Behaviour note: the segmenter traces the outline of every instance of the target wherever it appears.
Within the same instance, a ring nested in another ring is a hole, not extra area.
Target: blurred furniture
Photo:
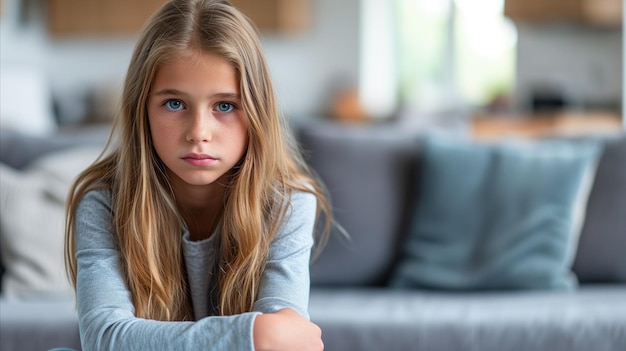
[[[316,121],[298,127],[298,138],[310,162],[330,191],[336,220],[351,236],[347,239],[335,231],[325,250],[312,266],[311,319],[322,327],[326,350],[458,350],[521,350],[550,351],[599,350],[616,351],[626,349],[626,261],[622,252],[626,244],[626,135],[590,136],[581,138],[599,140],[605,145],[587,203],[585,218],[573,267],[581,286],[572,291],[508,289],[492,289],[465,291],[438,290],[434,288],[399,289],[389,286],[403,256],[413,214],[412,208],[423,200],[414,196],[422,174],[422,135],[428,133],[406,125],[358,125]],[[472,211],[484,205],[478,201],[466,209]],[[454,177],[460,182],[466,181],[464,172]]]
[[[249,17],[261,32],[269,32],[286,34],[302,32],[311,26],[312,6],[315,4],[310,0],[231,0],[232,4]]]
[[[511,116],[501,115],[479,115],[472,118],[470,124],[471,134],[478,139],[500,139],[513,137],[532,138],[561,137],[580,137],[618,135],[624,132],[624,125],[621,118],[616,112],[562,112],[536,115],[528,114]]]
[[[78,132],[72,129],[59,129],[52,134],[42,135],[29,135],[11,130],[0,129],[0,245],[0,350],[46,350],[56,347],[68,347],[80,349],[80,344],[73,292],[65,275],[63,262],[64,208],[69,184],[76,175],[97,157],[106,141],[109,127],[83,128]]]
[[[48,27],[53,36],[100,35],[132,35],[137,33],[151,14],[159,8],[165,1],[161,0],[135,0],[131,1],[115,0],[51,0],[46,3]],[[311,10],[312,2],[308,0],[233,0],[232,4],[237,7],[252,20],[259,29],[265,32],[288,33],[299,32],[309,27],[311,20]]]
[[[46,3],[47,9],[46,13],[49,31],[55,36],[100,35],[133,35],[137,33],[151,14],[163,4],[165,0],[136,0],[132,1],[114,0],[92,0],[88,1],[76,0],[51,0]]]
[[[328,245],[311,269],[312,286],[310,304],[311,319],[322,328],[326,351],[357,350],[521,350],[616,351],[626,349],[626,259],[623,254],[626,241],[626,135],[593,138],[601,141],[604,147],[587,203],[585,219],[573,268],[581,285],[573,291],[529,290],[441,291],[433,289],[399,289],[390,287],[389,282],[400,260],[414,205],[420,201],[413,196],[420,174],[423,131],[402,125],[347,125],[324,121],[313,121],[294,125],[295,133],[311,165],[325,183],[331,193],[335,219],[350,234],[349,239],[335,230]],[[0,297],[0,349],[26,351],[65,347],[80,348],[73,297],[44,293],[27,296],[7,296],[4,291]],[[44,137],[26,136],[4,131],[0,136],[0,162],[16,171],[27,172],[44,158],[76,154],[77,149],[103,145],[107,131],[57,133]],[[12,264],[1,249],[4,271]],[[10,240],[12,233],[2,233],[4,240]],[[56,233],[59,241],[63,233]]]
[[[623,1],[619,0],[553,0],[549,1],[537,0],[506,0],[504,10],[505,15],[515,21],[526,22],[550,22],[560,21],[584,23],[597,26],[618,27],[622,25]]]

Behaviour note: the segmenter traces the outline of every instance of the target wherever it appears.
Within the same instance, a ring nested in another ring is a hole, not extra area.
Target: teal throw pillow
[[[571,270],[587,199],[601,148],[598,143],[565,141],[511,141],[487,144],[473,141],[431,136],[424,139],[423,160],[418,199],[400,263],[391,280],[393,287],[450,290],[557,289],[572,289],[578,284]]]

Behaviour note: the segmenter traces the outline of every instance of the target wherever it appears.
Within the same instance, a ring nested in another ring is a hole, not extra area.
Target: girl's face
[[[166,167],[169,179],[175,189],[179,186],[209,186],[227,174],[241,159],[246,151],[248,138],[246,117],[241,105],[239,84],[235,70],[227,61],[218,56],[207,53],[193,53],[165,63],[157,71],[148,100],[147,110],[153,144],[156,152]],[[227,180],[219,183],[227,184]]]

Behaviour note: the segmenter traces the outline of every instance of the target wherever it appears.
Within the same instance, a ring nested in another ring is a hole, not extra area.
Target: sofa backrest
[[[417,131],[393,126],[367,125],[358,126],[316,121],[294,126],[294,131],[312,168],[317,172],[331,193],[335,220],[351,235],[347,239],[335,227],[328,245],[311,268],[311,284],[340,286],[383,285],[400,256],[400,246],[408,228],[410,211],[419,178],[419,140]],[[598,166],[588,203],[585,220],[573,269],[582,283],[605,282],[626,282],[626,164],[626,134],[619,138],[608,140]],[[0,161],[18,169],[24,168],[29,163],[45,154],[78,145],[104,145],[109,130],[96,129],[88,132],[60,134],[50,138],[30,137],[4,131],[0,132]],[[0,257],[0,276],[2,268]]]
[[[90,128],[86,128],[73,131],[69,129],[50,135],[27,135],[12,131],[0,131],[0,162],[10,166],[16,169],[23,169],[37,159],[50,153],[79,146],[98,145],[104,145],[107,140],[110,127],[106,126]]]
[[[331,195],[334,219],[349,235],[348,239],[335,226],[328,244],[318,259],[311,265],[311,280],[313,285],[342,286],[380,285],[385,283],[393,266],[399,257],[401,237],[405,232],[407,212],[411,208],[409,202],[413,196],[418,156],[418,141],[414,133],[382,126],[345,126],[330,122],[317,122],[300,126],[295,131],[309,164],[322,180]]]
[[[419,201],[418,196],[414,196],[419,180],[419,131],[400,128],[396,125],[383,126],[347,125],[316,121],[295,127],[296,134],[311,166],[318,174],[329,190],[333,203],[335,220],[349,232],[350,239],[346,240],[338,230],[334,230],[328,245],[311,269],[311,280],[313,285],[351,286],[384,285],[401,254],[400,245],[409,228],[411,201]],[[573,269],[581,283],[601,283],[626,282],[626,164],[626,134],[620,137],[603,140],[605,146],[589,197],[585,220]]]

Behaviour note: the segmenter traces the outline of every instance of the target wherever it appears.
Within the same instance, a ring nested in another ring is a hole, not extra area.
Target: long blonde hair
[[[329,205],[322,187],[311,175],[278,109],[273,86],[255,29],[246,18],[226,1],[210,0],[171,0],[154,14],[143,29],[131,59],[123,90],[120,109],[116,114],[110,139],[101,158],[78,177],[69,194],[67,208],[65,255],[67,271],[75,287],[77,274],[75,225],[77,204],[88,191],[101,188],[110,189],[113,219],[112,230],[120,251],[124,273],[138,317],[162,320],[186,320],[192,318],[191,306],[185,274],[181,249],[180,215],[165,173],[163,164],[154,151],[147,119],[146,101],[157,70],[165,62],[183,51],[196,50],[217,54],[232,64],[239,78],[242,107],[248,119],[248,150],[226,193],[219,248],[219,295],[218,310],[221,315],[230,315],[250,311],[255,300],[271,241],[281,225],[291,195],[294,190],[309,192],[317,196],[318,210],[326,213],[324,230],[319,231],[316,246],[322,246],[327,238],[330,220]]]

